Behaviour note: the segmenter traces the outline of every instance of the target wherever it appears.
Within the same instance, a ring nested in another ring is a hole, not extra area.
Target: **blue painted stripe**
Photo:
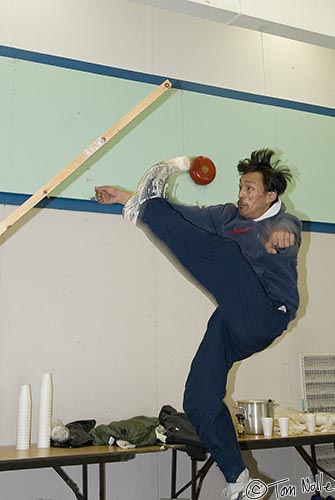
[[[122,206],[118,204],[108,205],[102,205],[93,200],[76,199],[72,198],[58,197],[49,197],[44,199],[36,205],[36,208],[45,208],[63,210],[78,211],[99,213],[120,214],[122,213]],[[0,203],[6,205],[21,205],[32,195],[18,193],[0,192]]]
[[[78,60],[56,56],[0,45],[0,56],[59,67],[112,77],[156,85],[161,84],[168,76],[155,75],[112,67]],[[220,97],[272,106],[306,112],[321,115],[335,117],[335,109],[301,102],[277,98],[229,89],[187,81],[170,78],[173,88],[198,93]]]
[[[310,232],[315,232],[326,233],[335,234],[335,223],[313,222],[315,221],[302,221],[302,227],[303,231]]]
[[[42,200],[37,206],[37,208],[45,208],[63,210],[78,211],[98,213],[105,213],[122,215],[122,206],[118,204],[112,205],[102,205],[93,200],[89,200],[60,197],[49,197]],[[308,232],[330,233],[335,234],[335,223],[329,223],[309,221],[302,221],[303,231]],[[26,201],[31,195],[25,194],[4,192],[0,192],[0,204],[7,205],[20,205]]]

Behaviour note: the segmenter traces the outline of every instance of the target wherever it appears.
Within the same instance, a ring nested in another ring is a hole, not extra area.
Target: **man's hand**
[[[293,246],[295,243],[295,234],[290,232],[287,230],[281,229],[283,230],[276,230],[271,233],[269,238],[265,245],[265,249],[266,249],[268,253],[274,254],[278,253],[277,249],[284,249]]]
[[[131,193],[111,186],[100,186],[95,188],[95,196],[98,203],[105,204],[113,204],[117,203],[125,205],[130,197],[131,197]]]

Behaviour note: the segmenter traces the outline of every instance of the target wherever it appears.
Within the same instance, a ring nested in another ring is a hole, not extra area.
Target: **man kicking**
[[[216,462],[228,482],[223,495],[230,500],[241,499],[250,480],[249,473],[243,462],[233,422],[229,411],[224,402],[228,372],[234,362],[244,359],[266,348],[284,331],[295,316],[299,303],[297,284],[297,255],[301,240],[301,223],[296,217],[286,212],[285,206],[280,199],[292,177],[288,168],[273,160],[274,151],[267,149],[252,152],[250,157],[239,162],[237,166],[240,177],[237,205],[229,203],[206,207],[185,206],[168,202],[164,195],[166,181],[171,174],[188,171],[192,161],[187,157],[181,157],[154,165],[141,180],[134,194],[109,186],[96,187],[96,198],[99,203],[122,203],[124,218],[149,230],[162,241],[188,272],[213,296],[217,306],[208,323],[206,332],[192,363],[184,394],[184,411],[194,426],[202,442]]]

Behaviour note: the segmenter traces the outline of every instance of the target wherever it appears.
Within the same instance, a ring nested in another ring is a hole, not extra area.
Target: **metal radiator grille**
[[[311,412],[335,413],[335,354],[326,353],[324,354],[301,354],[301,362],[302,384],[305,410]],[[328,445],[316,445],[316,455],[318,463],[321,467],[327,470],[330,474],[335,475],[335,459],[334,446],[330,444]]]

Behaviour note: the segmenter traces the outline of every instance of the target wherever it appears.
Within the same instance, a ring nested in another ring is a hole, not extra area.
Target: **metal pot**
[[[266,400],[264,399],[262,400],[241,400],[237,401],[237,410],[245,416],[245,430],[247,434],[263,434],[262,426],[261,417],[274,417],[274,409],[277,405],[270,399]]]

